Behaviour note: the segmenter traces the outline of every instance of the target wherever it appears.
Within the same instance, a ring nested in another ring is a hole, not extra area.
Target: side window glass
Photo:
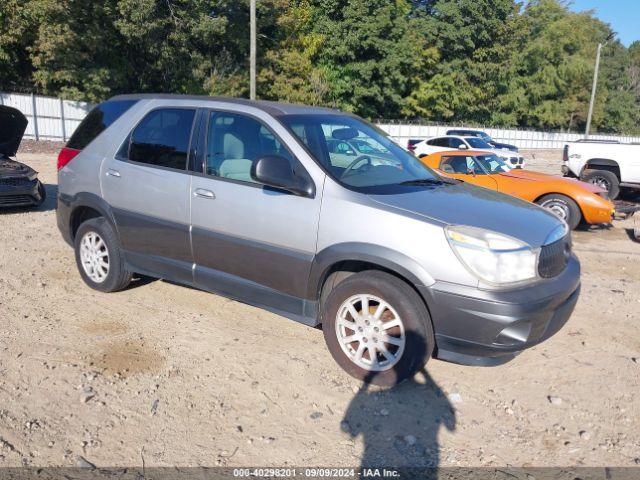
[[[441,166],[441,170],[446,173],[465,174],[469,172],[468,168],[468,164],[467,157],[461,156],[451,156],[449,157],[442,157]]]
[[[450,138],[449,141],[449,147],[453,148],[457,148],[464,143],[463,142],[461,139],[457,138]]]
[[[138,125],[131,134],[128,155],[129,160],[151,165],[182,170],[186,168],[191,133],[195,113],[194,109],[168,109],[155,110],[149,113]]]
[[[255,183],[250,174],[253,162],[261,157],[270,156],[279,156],[287,159],[294,166],[294,158],[269,129],[255,119],[239,114],[224,112],[210,112],[207,136],[207,148],[205,166],[205,174],[236,180]]]
[[[108,101],[101,104],[96,107],[88,114],[75,131],[67,144],[67,147],[79,150],[83,149],[92,141],[125,113],[130,108],[137,102],[134,100],[121,100],[119,101]]]
[[[473,173],[477,175],[483,175],[486,173],[485,172],[481,166],[477,163],[474,157],[466,157],[467,159],[467,169],[469,173]]]

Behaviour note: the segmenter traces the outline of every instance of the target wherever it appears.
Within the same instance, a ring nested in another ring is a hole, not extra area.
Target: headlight
[[[480,279],[493,284],[507,284],[520,282],[536,278],[538,252],[522,241],[494,232],[470,226],[450,226],[445,229],[449,241],[454,251],[465,266]]]

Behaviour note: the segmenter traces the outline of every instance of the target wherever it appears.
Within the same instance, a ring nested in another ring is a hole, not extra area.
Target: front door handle
[[[194,195],[198,197],[209,199],[215,199],[215,195],[212,191],[204,189],[198,188],[194,190]]]
[[[108,169],[106,173],[107,177],[108,176],[119,178],[121,177],[121,175],[119,171],[112,169]]]

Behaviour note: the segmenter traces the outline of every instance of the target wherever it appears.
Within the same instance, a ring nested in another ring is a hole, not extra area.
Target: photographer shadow
[[[389,390],[371,389],[371,384],[378,372],[370,373],[348,407],[341,425],[342,430],[354,438],[362,436],[364,444],[364,450],[361,462],[361,468],[403,468],[412,467],[425,469],[421,478],[437,478],[437,468],[440,463],[440,448],[438,437],[441,426],[452,432],[456,427],[455,412],[448,398],[423,367],[416,376]],[[410,337],[418,335],[413,332],[407,332],[407,344],[414,344]],[[421,377],[424,383],[416,381]]]

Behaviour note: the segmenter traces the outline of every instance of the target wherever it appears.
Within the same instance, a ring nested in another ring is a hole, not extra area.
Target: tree
[[[573,13],[563,0],[259,0],[258,5],[258,95],[262,98],[336,107],[371,118],[406,118],[514,127],[582,130],[586,121],[597,45],[611,34],[611,28],[589,12]],[[107,0],[92,3],[83,0],[6,0],[0,4],[0,22],[8,27],[0,30],[0,90],[30,91],[96,102],[124,92],[167,92],[240,96],[248,95],[248,0]],[[640,132],[640,41],[627,48],[615,41],[605,47],[592,127],[603,132]]]

